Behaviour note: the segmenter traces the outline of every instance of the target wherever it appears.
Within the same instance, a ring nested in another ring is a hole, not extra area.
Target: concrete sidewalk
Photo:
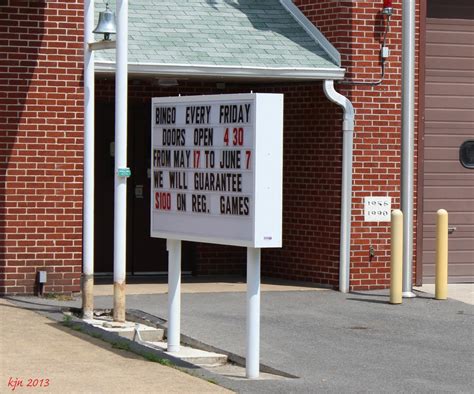
[[[457,300],[474,306],[474,283],[458,283],[456,284],[448,284],[448,289],[447,294],[449,299]],[[414,289],[434,296],[435,292],[435,284],[426,284],[419,287],[415,287]]]
[[[222,393],[230,391],[172,368],[148,361],[132,353],[112,348],[110,344],[64,327],[60,324],[38,314],[20,307],[0,298],[0,393],[17,392],[72,393]],[[15,386],[21,380],[21,385]]]
[[[209,277],[204,276],[196,277],[183,276],[182,281],[181,292],[183,294],[217,293],[240,292],[246,292],[247,289],[246,278],[237,276]],[[154,294],[167,294],[168,288],[167,277],[152,278],[146,277],[141,277],[128,280],[126,287],[127,295]],[[290,281],[280,279],[266,278],[262,278],[261,291],[264,292],[272,291],[276,292],[295,291],[327,291],[328,289],[310,283]],[[102,278],[97,280],[94,289],[94,296],[109,296],[113,295],[113,287],[112,278]]]

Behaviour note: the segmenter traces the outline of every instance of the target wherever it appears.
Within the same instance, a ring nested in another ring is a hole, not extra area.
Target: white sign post
[[[177,240],[169,239],[167,241],[167,249],[169,254],[168,275],[169,277],[168,282],[169,286],[168,295],[168,312],[169,310],[167,337],[168,344],[167,349],[170,352],[180,352],[180,323],[181,287],[181,241]]]
[[[196,96],[157,98],[152,100],[152,122],[151,237],[167,238],[169,254],[169,295],[168,351],[179,351],[179,304],[180,268],[172,267],[180,264],[180,240],[212,243],[247,247],[247,281],[248,285],[247,302],[247,377],[254,378],[259,376],[260,285],[260,248],[281,247],[282,229],[283,96],[279,94],[236,94],[230,95]]]

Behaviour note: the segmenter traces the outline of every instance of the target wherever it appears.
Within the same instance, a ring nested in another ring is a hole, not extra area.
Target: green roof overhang
[[[340,67],[340,54],[319,31],[299,10],[291,0],[208,0],[169,1],[165,0],[135,0],[129,4],[129,73],[137,76],[240,79],[309,80],[343,79],[345,70]],[[113,74],[115,70],[115,50],[96,51],[95,69],[97,74]]]

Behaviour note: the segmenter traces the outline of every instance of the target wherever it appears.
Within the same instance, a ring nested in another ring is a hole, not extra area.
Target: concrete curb
[[[210,352],[218,353],[226,355],[229,361],[242,367],[245,368],[245,358],[236,354],[204,343],[198,340],[184,334],[181,334],[181,342],[186,345],[191,347]],[[133,309],[131,310],[127,310],[126,316],[128,320],[152,326],[152,327],[164,329],[166,337],[167,331],[166,320],[137,309]],[[260,364],[260,370],[261,372],[292,379],[298,379],[299,377],[271,367],[264,364]]]
[[[72,316],[69,322],[64,322],[65,312],[77,311],[79,308],[66,308],[62,307],[54,310],[36,312],[65,327],[75,330],[116,346],[119,349],[130,351],[152,362],[157,362],[149,359],[153,356],[163,360],[168,360],[172,365],[162,364],[170,367],[175,368],[190,375],[218,385],[230,390],[233,390],[230,384],[230,380],[226,377],[200,367],[169,355],[158,349],[148,347],[132,340],[120,336],[113,332],[108,332],[84,322],[79,318]]]
[[[72,317],[71,321],[66,323],[58,319],[53,319],[67,328],[79,331],[90,336],[104,341],[113,345],[119,349],[130,351],[142,357],[151,362],[159,362],[152,359],[154,357],[163,360],[169,361],[172,365],[164,363],[159,363],[170,367],[175,368],[192,376],[212,382],[214,382],[223,387],[232,390],[228,382],[227,378],[190,363],[174,357],[158,349],[146,346],[127,338],[122,337],[114,332],[109,332],[93,326],[84,322],[80,319],[76,317]],[[56,317],[65,315],[57,313]]]
[[[190,375],[218,385],[230,390],[235,390],[232,379],[211,370],[193,364],[174,357],[157,348],[152,348],[130,339],[121,336],[114,332],[105,331],[101,328],[95,327],[72,315],[69,321],[64,320],[67,312],[77,313],[81,309],[75,308],[66,308],[62,307],[55,310],[38,312],[43,315],[67,328],[78,331],[111,344],[118,349],[126,350],[138,355],[152,362],[160,362],[150,358],[155,358],[168,361],[173,365],[163,364],[170,367],[175,368]],[[229,362],[245,368],[245,359],[240,356],[205,344],[199,341],[185,335],[181,335],[181,342],[186,345],[206,351],[221,353],[227,355]],[[166,320],[139,310],[127,310],[126,313],[127,320],[152,326],[152,327],[164,329],[166,334]],[[285,378],[297,379],[298,377],[261,364],[261,372]]]

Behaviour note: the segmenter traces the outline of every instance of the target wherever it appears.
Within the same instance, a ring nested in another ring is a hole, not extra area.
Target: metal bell
[[[104,40],[110,40],[110,34],[116,34],[116,30],[115,13],[109,10],[109,5],[110,4],[106,3],[106,10],[99,13],[99,20],[97,26],[92,33],[100,34],[104,34]]]

